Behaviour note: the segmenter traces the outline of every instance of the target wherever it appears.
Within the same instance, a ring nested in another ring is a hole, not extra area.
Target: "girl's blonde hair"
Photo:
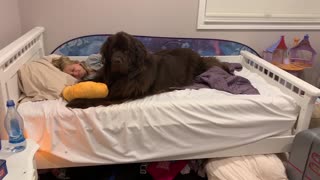
[[[68,65],[80,63],[80,62],[76,60],[72,60],[68,57],[66,56],[62,56],[58,58],[55,58],[52,60],[52,64],[56,67],[62,71],[63,71],[66,66]]]

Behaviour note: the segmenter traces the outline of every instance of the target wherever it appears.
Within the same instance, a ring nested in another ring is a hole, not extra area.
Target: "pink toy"
[[[284,59],[286,58],[287,54],[287,49],[288,49],[285,42],[284,36],[280,36],[282,37],[274,44],[270,47],[266,49],[263,53],[263,58],[268,61],[274,64],[282,64]]]
[[[289,55],[291,63],[294,64],[303,66],[307,67],[311,67],[315,60],[316,52],[311,46],[310,44],[309,37],[308,35],[305,35],[303,39],[294,47],[289,50]]]
[[[180,161],[169,161],[157,162],[153,162],[148,165],[147,170],[154,180],[173,180],[178,173],[187,165],[188,161],[182,160]]]

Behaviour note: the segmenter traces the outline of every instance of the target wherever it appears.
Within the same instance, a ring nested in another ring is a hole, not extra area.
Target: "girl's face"
[[[76,64],[72,64],[66,65],[64,69],[63,68],[63,72],[67,73],[71,75],[77,79],[79,79],[79,80],[83,78],[87,73],[85,69],[79,64],[81,63],[74,63]]]

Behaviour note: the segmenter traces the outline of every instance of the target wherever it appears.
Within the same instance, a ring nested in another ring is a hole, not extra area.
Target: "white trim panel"
[[[197,29],[215,29],[213,30],[225,29],[236,30],[234,29],[243,30],[250,30],[254,29],[261,30],[320,30],[320,13],[300,13],[303,11],[294,12],[294,8],[292,8],[292,4],[287,6],[291,8],[290,10],[288,7],[288,13],[284,12],[269,12],[265,10],[267,8],[262,8],[260,13],[259,8],[255,7],[256,9],[251,12],[234,12],[231,8],[229,13],[227,9],[223,8],[224,12],[212,12],[212,8],[207,8],[208,4],[213,4],[212,1],[217,1],[217,4],[214,6],[219,6],[219,0],[199,0],[199,7],[198,16]],[[309,3],[316,3],[316,1],[313,1]],[[243,2],[241,1],[233,1],[236,2]]]

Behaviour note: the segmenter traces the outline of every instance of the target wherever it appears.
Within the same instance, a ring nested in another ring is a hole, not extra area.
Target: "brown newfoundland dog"
[[[192,84],[195,77],[213,66],[219,66],[228,71],[227,66],[214,58],[204,58],[190,49],[185,48],[181,48],[169,50],[165,50],[151,54],[149,53],[141,42],[132,36],[124,32],[119,32],[114,35],[109,37],[102,47],[100,52],[105,62],[104,66],[93,81],[100,82],[107,84],[109,89],[109,94],[106,98],[90,99],[77,99],[70,101],[67,105],[67,107],[78,108],[84,108],[101,105],[105,106],[122,103],[126,101],[132,100],[155,94],[169,91],[179,87],[187,86]]]

